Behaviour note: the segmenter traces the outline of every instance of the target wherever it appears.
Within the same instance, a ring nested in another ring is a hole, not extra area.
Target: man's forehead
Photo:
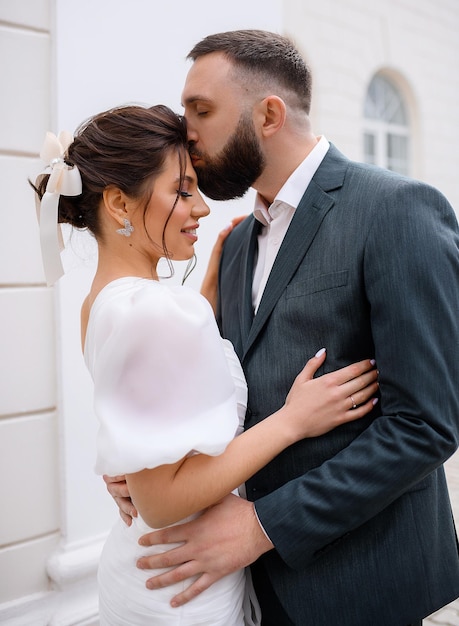
[[[187,75],[182,93],[182,104],[191,104],[198,101],[204,102],[216,99],[221,91],[228,87],[229,77],[229,73],[231,65],[226,57],[221,53],[211,53],[198,58],[193,64],[189,70]]]

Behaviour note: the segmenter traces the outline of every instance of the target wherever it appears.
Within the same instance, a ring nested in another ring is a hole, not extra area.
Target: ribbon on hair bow
[[[37,188],[45,175],[50,174],[46,189],[41,201],[36,198],[36,205],[40,231],[40,240],[45,277],[48,286],[52,286],[64,273],[60,253],[64,248],[62,235],[58,219],[58,208],[60,195],[75,196],[82,194],[82,184],[80,172],[76,166],[68,166],[64,160],[64,154],[73,140],[72,134],[67,131],[63,131],[57,136],[51,132],[47,132],[40,154],[41,159],[47,164],[45,170],[39,174],[36,180]]]

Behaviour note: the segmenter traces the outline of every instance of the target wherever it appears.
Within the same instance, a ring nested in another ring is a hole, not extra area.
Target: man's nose
[[[188,124],[187,127],[187,136],[189,144],[191,145],[195,144],[198,140],[198,135],[196,131]]]

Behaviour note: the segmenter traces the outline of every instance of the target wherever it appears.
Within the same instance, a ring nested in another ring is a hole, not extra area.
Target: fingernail
[[[138,560],[136,564],[137,568],[142,569],[143,569],[142,565],[142,561],[140,560]]]
[[[321,356],[321,355],[325,353],[326,349],[327,348],[321,348],[315,355],[316,358]]]
[[[378,403],[379,399],[378,398],[374,398],[372,402],[373,406],[374,406]]]
[[[179,604],[177,601],[173,600],[172,600],[170,604],[171,604],[171,607],[176,608],[180,605]]]
[[[373,359],[370,360],[371,365],[373,365],[373,367],[376,363],[377,362]]]

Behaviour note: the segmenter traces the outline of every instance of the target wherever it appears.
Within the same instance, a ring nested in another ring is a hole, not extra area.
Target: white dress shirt
[[[252,301],[255,315],[257,311],[274,262],[295,211],[306,189],[328,150],[330,144],[323,135],[314,148],[294,171],[279,191],[271,205],[267,209],[265,202],[258,193],[255,200],[254,215],[263,225],[258,238],[258,254],[252,284]]]

